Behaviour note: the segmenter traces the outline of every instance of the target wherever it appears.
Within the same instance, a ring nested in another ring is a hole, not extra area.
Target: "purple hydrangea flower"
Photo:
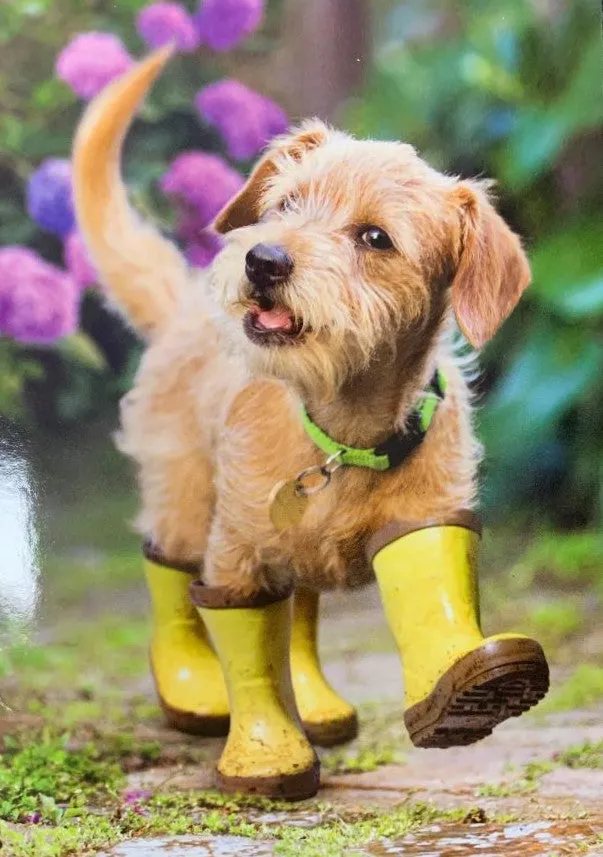
[[[179,200],[185,210],[195,217],[199,228],[208,225],[232,196],[239,190],[243,183],[243,177],[232,168],[219,156],[197,151],[181,153],[173,162],[161,181],[161,188],[164,193]]]
[[[136,24],[138,33],[150,48],[158,48],[173,41],[179,50],[185,53],[193,52],[198,46],[200,39],[192,17],[183,6],[175,2],[155,2],[143,8],[138,15]]]
[[[59,268],[46,262],[33,251],[24,247],[10,246],[0,249],[0,335],[6,335],[26,344],[49,344],[75,331],[78,323],[79,288],[71,276]]]
[[[65,236],[73,229],[75,221],[72,192],[71,171],[71,165],[66,159],[48,158],[38,167],[30,177],[27,188],[27,209],[30,216],[39,226],[61,237]]]
[[[67,270],[82,290],[99,283],[98,275],[89,257],[88,252],[81,235],[76,229],[68,237],[64,244],[64,260]]]
[[[201,230],[187,246],[185,252],[187,259],[192,266],[200,268],[204,268],[211,264],[211,263],[222,247],[222,243],[219,236],[206,230]]]
[[[285,112],[273,101],[248,88],[236,80],[226,79],[207,86],[196,95],[195,104],[201,115],[208,124],[217,127],[226,142],[229,155],[237,160],[248,160],[258,154],[272,137],[287,130],[288,121]]]
[[[110,33],[91,32],[78,35],[59,53],[55,66],[55,74],[70,87],[74,93],[86,100],[93,98],[111,81],[124,73],[133,65],[133,61],[120,39]]]
[[[232,49],[258,28],[262,20],[264,8],[264,0],[205,0],[195,18],[196,24],[201,41],[209,46],[215,51],[224,52]]]

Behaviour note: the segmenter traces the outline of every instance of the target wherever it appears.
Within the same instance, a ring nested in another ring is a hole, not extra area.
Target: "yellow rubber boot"
[[[390,524],[370,541],[369,553],[377,578],[387,618],[402,657],[406,698],[405,723],[414,744],[420,747],[449,747],[474,743],[489,734],[496,725],[510,717],[519,715],[540,701],[549,689],[549,670],[543,651],[537,642],[521,635],[502,634],[484,639],[480,628],[475,562],[480,529],[476,516],[468,512],[461,512],[449,520],[412,525]]]
[[[293,693],[290,671],[291,592],[283,596],[261,591],[251,598],[240,598],[221,587],[210,588],[197,581],[191,585],[191,596],[209,632],[223,669],[228,689],[231,715],[231,725],[227,742],[217,768],[218,787],[225,793],[255,794],[290,800],[301,800],[315,795],[319,785],[319,763],[313,749],[302,731]]]
[[[354,739],[358,732],[357,714],[354,708],[337,694],[327,681],[321,670],[317,647],[318,594],[309,590],[299,589],[295,591],[294,601],[291,646],[291,671],[296,702],[305,732],[312,743],[326,747],[337,745]]]
[[[222,736],[228,734],[229,720],[228,696],[219,661],[211,646],[204,626],[190,598],[189,588],[193,575],[198,573],[198,569],[171,565],[156,552],[145,548],[145,573],[151,596],[153,613],[153,630],[150,648],[150,663],[158,697],[169,724],[180,731],[207,736]]]

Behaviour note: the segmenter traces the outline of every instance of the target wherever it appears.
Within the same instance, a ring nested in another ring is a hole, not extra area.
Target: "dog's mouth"
[[[292,312],[284,307],[275,305],[268,308],[253,305],[246,313],[243,319],[243,329],[248,338],[254,343],[265,346],[278,346],[296,344],[301,340],[302,328],[302,322],[294,316]]]

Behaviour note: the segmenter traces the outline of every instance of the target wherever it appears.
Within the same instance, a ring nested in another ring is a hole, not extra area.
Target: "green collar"
[[[384,471],[398,466],[403,463],[422,442],[437,410],[439,403],[443,400],[447,384],[446,377],[437,369],[427,389],[423,394],[416,408],[409,416],[403,429],[390,436],[387,440],[373,448],[363,449],[350,447],[334,440],[313,422],[306,409],[302,406],[302,420],[305,431],[316,446],[329,457],[336,456],[341,465],[367,468],[379,471]]]

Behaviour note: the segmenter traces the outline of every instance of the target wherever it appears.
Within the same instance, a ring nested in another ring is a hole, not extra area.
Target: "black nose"
[[[246,255],[246,274],[251,283],[260,289],[279,284],[287,280],[293,269],[293,261],[284,248],[277,245],[260,244],[254,246]]]

